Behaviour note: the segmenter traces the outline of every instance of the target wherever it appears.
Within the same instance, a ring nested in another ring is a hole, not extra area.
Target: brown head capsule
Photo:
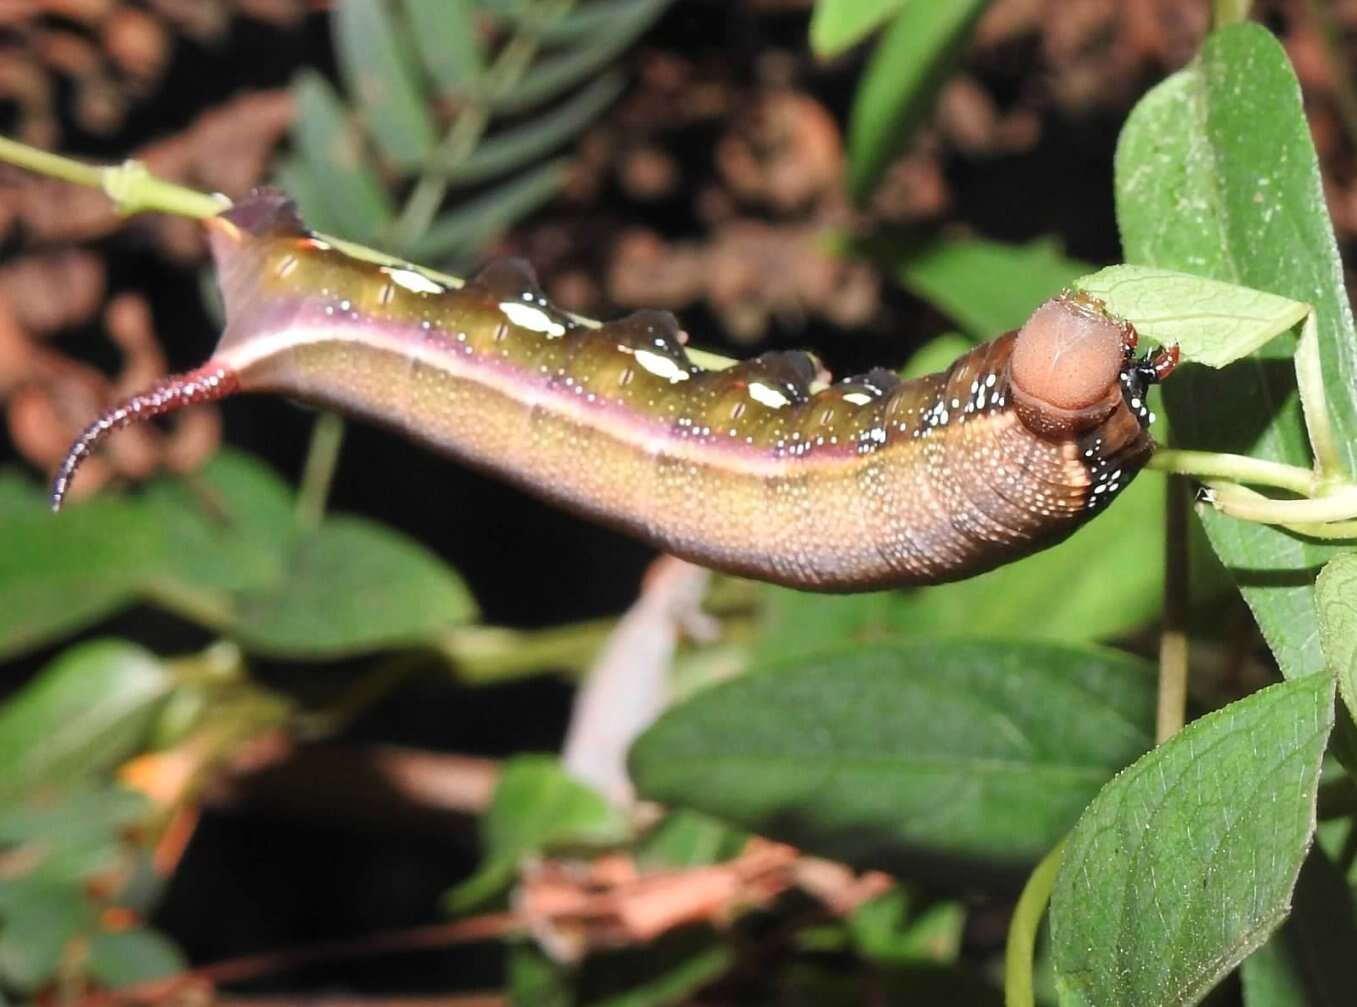
[[[1010,370],[1015,405],[1025,424],[1036,433],[1053,436],[1077,434],[1101,422],[1121,400],[1119,376],[1138,343],[1134,328],[1109,316],[1100,302],[1081,294],[1066,294],[1042,304],[1022,327],[1014,344]]]

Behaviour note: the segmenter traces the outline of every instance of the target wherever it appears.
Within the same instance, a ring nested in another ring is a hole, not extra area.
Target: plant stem
[[[1339,491],[1324,496],[1299,500],[1275,500],[1242,486],[1226,483],[1206,482],[1212,496],[1211,502],[1223,513],[1240,519],[1273,524],[1298,524],[1357,520],[1357,487],[1345,486]]]
[[[416,183],[392,229],[390,237],[395,247],[408,249],[430,226],[448,191],[450,174],[474,151],[491,120],[490,108],[495,98],[519,81],[538,52],[539,44],[535,33],[524,32],[520,26],[511,36],[484,75],[481,94],[462,108],[444,139],[429,160],[428,166]],[[552,0],[541,4],[540,11],[530,10],[531,20],[542,22],[553,20],[573,5],[574,0]]]
[[[1160,448],[1151,458],[1147,467],[1171,473],[1205,479],[1226,479],[1236,482],[1267,486],[1287,490],[1307,497],[1317,490],[1317,477],[1311,469],[1239,455],[1178,449]]]
[[[1189,558],[1188,545],[1188,490],[1184,477],[1172,475],[1167,480],[1165,505],[1166,511],[1166,542],[1164,594],[1159,656],[1159,674],[1156,731],[1156,742],[1161,744],[1183,727],[1186,719],[1189,669],[1186,617],[1188,601]]]
[[[325,412],[318,416],[313,427],[296,504],[296,523],[302,530],[313,530],[319,526],[324,515],[327,500],[337,466],[345,429],[344,420],[335,413]]]
[[[1217,30],[1242,21],[1246,19],[1251,5],[1251,0],[1213,0],[1212,6],[1213,14],[1213,30]]]
[[[1033,964],[1037,934],[1055,883],[1068,839],[1066,836],[1046,855],[1033,871],[1023,889],[1010,922],[1006,946],[1004,983],[1006,1007],[1034,1007]]]
[[[458,677],[471,684],[491,683],[540,673],[547,670],[561,670],[577,675],[584,674],[614,628],[615,620],[595,620],[542,629],[520,630],[488,626],[465,626],[449,632],[441,642],[439,650],[451,662]]]

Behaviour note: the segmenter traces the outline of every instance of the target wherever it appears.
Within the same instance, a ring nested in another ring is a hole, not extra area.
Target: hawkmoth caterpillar
[[[413,267],[358,259],[307,230],[288,197],[265,188],[206,222],[228,320],[212,359],[114,407],[84,430],[55,476],[52,502],[59,509],[78,466],[107,434],[130,423],[238,392],[275,392],[372,419],[566,507],[619,527],[667,551],[712,568],[805,589],[841,592],[954,580],[984,571],[1060,541],[1109,504],[1146,463],[1153,449],[1145,391],[1177,365],[1176,348],[1137,358],[1135,330],[1088,297],[1067,293],[1040,306],[1022,328],[973,349],[940,373],[904,382],[882,368],[830,384],[808,353],[770,352],[722,370],[703,370],[691,361],[674,315],[647,309],[599,326],[584,324],[550,304],[525,262],[498,260],[458,287]]]

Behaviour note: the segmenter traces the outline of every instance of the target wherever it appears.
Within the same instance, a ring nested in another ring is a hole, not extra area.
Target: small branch
[[[475,150],[491,121],[490,106],[496,97],[521,79],[537,54],[539,43],[534,35],[518,30],[507,41],[484,76],[482,92],[476,100],[463,107],[449,131],[429,161],[429,165],[415,184],[391,231],[391,242],[398,248],[407,248],[428,229],[448,191],[450,174]],[[529,13],[549,22],[573,5],[574,0],[551,0],[542,3],[540,13],[530,9]]]
[[[1037,934],[1057,877],[1067,842],[1067,837],[1061,840],[1033,870],[1022,892],[1011,919],[1006,944],[1004,985],[1006,1007],[1034,1007],[1033,964]]]
[[[296,523],[304,531],[318,528],[324,516],[326,504],[337,467],[345,430],[344,420],[333,412],[323,412],[317,418],[313,427],[297,500]]]
[[[558,670],[582,676],[606,642],[615,625],[615,620],[596,620],[543,629],[519,630],[490,626],[465,626],[449,632],[440,643],[439,650],[453,666],[458,678],[472,684],[495,682]]]
[[[1155,742],[1161,744],[1183,727],[1186,719],[1189,670],[1186,616],[1188,601],[1189,558],[1188,543],[1188,488],[1182,476],[1170,476],[1167,481],[1166,510],[1165,577],[1159,659],[1159,678]]]
[[[1312,495],[1318,488],[1318,478],[1311,469],[1239,455],[1167,448],[1160,448],[1151,458],[1147,467],[1165,472],[1202,479],[1225,479],[1235,482],[1266,486],[1286,490],[1304,496]]]
[[[1342,491],[1325,496],[1299,500],[1275,500],[1241,486],[1228,483],[1207,482],[1211,502],[1222,513],[1239,519],[1271,524],[1299,524],[1350,521],[1357,518],[1357,487],[1345,486]]]
[[[268,952],[231,959],[163,979],[90,995],[76,1001],[82,1007],[107,1007],[132,1003],[163,1002],[184,988],[202,984],[215,985],[245,982],[314,963],[433,948],[500,938],[523,930],[523,924],[515,913],[495,913],[432,926],[397,931],[349,940],[323,942],[280,951]]]

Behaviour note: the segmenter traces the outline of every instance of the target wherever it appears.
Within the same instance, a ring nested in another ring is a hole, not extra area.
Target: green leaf
[[[461,91],[478,79],[482,69],[483,57],[473,0],[402,0],[413,32],[415,44],[429,74],[443,92]]]
[[[1313,833],[1320,762],[1333,719],[1333,679],[1317,675],[1269,687],[1196,721],[1122,773],[1099,794],[1072,832],[1053,894],[1050,922],[1056,977],[1063,1007],[1154,1007],[1194,1004],[1225,974],[1265,940],[1286,915],[1293,886]]]
[[[979,239],[956,239],[936,238],[914,246],[879,245],[873,253],[889,261],[892,272],[902,286],[941,310],[977,341],[988,341],[1001,333],[1021,326],[1039,303],[1059,293],[1090,268],[1085,263],[1066,257],[1055,242],[1045,238],[1022,246]]]
[[[563,158],[547,163],[503,183],[483,195],[468,201],[439,217],[415,243],[414,257],[444,260],[453,257],[474,257],[491,241],[521,219],[550,200],[560,191],[568,176],[570,159]]]
[[[6,770],[0,777],[0,802],[45,786],[70,786],[95,773],[109,769],[140,750],[151,727],[156,712],[173,684],[171,674],[153,654],[127,642],[109,640],[82,644],[63,652],[0,709],[0,763]]]
[[[900,372],[901,378],[910,379],[944,371],[960,356],[973,348],[976,344],[974,340],[958,333],[948,332],[935,337],[926,343],[911,355]]]
[[[20,881],[16,882],[0,882],[0,985],[24,992],[34,992],[51,981],[60,963],[62,953],[68,942],[94,923],[94,910],[75,886]]]
[[[590,788],[567,774],[555,757],[527,755],[513,758],[505,764],[490,807],[480,823],[484,863],[477,873],[448,893],[449,909],[462,911],[492,896],[512,882],[522,858],[551,849],[608,845],[623,841],[629,835],[625,815]]]
[[[1339,692],[1349,712],[1357,719],[1357,554],[1347,553],[1332,559],[1320,573],[1316,583],[1316,601],[1321,644],[1330,669],[1337,677]]]
[[[62,837],[101,835],[115,835],[144,816],[150,806],[144,794],[112,786],[81,787],[63,794],[60,800],[53,801],[48,794],[27,802],[0,805],[0,845],[14,845],[36,841],[51,842]]]
[[[635,0],[622,8],[604,24],[574,47],[556,55],[542,59],[512,88],[497,97],[493,103],[497,112],[508,115],[517,114],[552,99],[592,75],[632,44],[673,0]]]
[[[893,160],[912,138],[915,130],[931,109],[934,99],[954,67],[976,21],[988,5],[988,0],[957,0],[947,3],[914,2],[904,6],[875,48],[854,97],[848,130],[849,186],[856,201],[864,202]]]
[[[1348,420],[1352,394],[1335,386],[1347,371],[1333,363],[1354,344],[1344,292],[1295,79],[1281,46],[1260,26],[1240,23],[1209,37],[1196,63],[1157,86],[1137,106],[1124,128],[1117,154],[1117,211],[1127,261],[1183,271],[1264,290],[1318,307],[1326,387],[1350,463],[1357,444]],[[1163,386],[1174,431],[1184,447],[1240,453],[1307,467],[1312,459],[1295,388],[1292,355],[1296,341],[1286,335],[1267,344],[1248,359],[1217,372],[1185,367]],[[1274,528],[1236,521],[1206,510],[1201,516],[1215,551],[1236,579],[1284,673],[1290,678],[1323,669],[1313,594],[1313,574],[1334,552]]]
[[[860,906],[845,922],[858,953],[882,965],[888,966],[927,962],[943,964],[955,961],[959,954],[966,913],[964,906],[955,900],[938,902],[916,914],[911,914],[908,897],[902,889],[896,888]]]
[[[1155,252],[1130,258],[1255,287],[1314,306],[1318,322],[1320,353],[1332,417],[1349,474],[1357,474],[1357,337],[1300,88],[1281,44],[1261,26],[1241,23],[1211,35],[1196,63],[1155,90],[1164,92],[1144,114],[1158,120],[1143,127],[1170,126],[1162,116],[1175,110],[1188,114],[1197,126],[1185,137],[1190,122],[1180,122],[1157,141],[1142,130],[1124,137],[1117,160],[1127,159],[1124,187],[1134,192],[1196,174],[1184,187],[1171,189],[1132,214],[1120,214],[1124,244]],[[1153,219],[1153,211],[1169,202],[1173,219]],[[1187,153],[1193,160],[1173,166],[1163,163],[1177,153]]]
[[[662,821],[641,840],[636,849],[636,859],[643,867],[662,868],[691,867],[718,863],[735,858],[747,843],[747,833],[734,829],[712,817],[688,810],[679,809],[668,813]]]
[[[870,646],[785,662],[711,688],[666,713],[634,746],[629,759],[634,780],[644,796],[673,805],[696,809],[822,855],[860,865],[916,871],[923,861],[966,859],[1010,868],[1037,858],[1063,834],[1106,779],[1149,747],[1154,680],[1146,663],[1112,651],[1034,644],[919,641],[906,646]]]
[[[358,518],[332,517],[314,531],[297,537],[286,564],[286,575],[274,585],[240,596],[234,630],[244,644],[255,651],[300,659],[331,659],[427,642],[474,617],[474,603],[464,585],[448,567],[423,547],[394,530]]]
[[[135,586],[159,563],[160,555],[154,529],[135,508],[108,497],[70,506],[55,516],[44,507],[21,504],[16,493],[13,506],[0,510],[0,657],[9,656],[43,645],[94,623],[132,602]],[[36,490],[32,491],[35,504],[41,499]]]
[[[295,79],[292,88],[297,108],[292,135],[303,160],[292,162],[284,176],[309,225],[319,230],[334,233],[354,241],[372,243],[394,214],[391,203],[368,159],[361,136],[349,120],[346,110],[328,81],[315,70],[303,70]]]
[[[178,948],[163,935],[147,929],[134,929],[115,933],[100,933],[91,940],[86,966],[91,976],[103,986],[115,989],[152,981],[183,972],[187,967],[187,962]]]
[[[608,73],[592,81],[569,99],[525,124],[499,133],[481,142],[473,152],[449,172],[449,181],[465,185],[505,176],[555,149],[574,137],[598,116],[622,92],[624,80],[620,74]]]
[[[1139,334],[1157,344],[1180,346],[1182,362],[1195,362],[1219,369],[1254,352],[1272,339],[1298,325],[1310,311],[1308,305],[1257,290],[1174,271],[1134,265],[1118,265],[1078,279],[1073,286],[1100,298],[1113,313],[1133,322]]]
[[[295,524],[292,491],[263,461],[243,453],[224,448],[190,481],[177,478],[160,478],[147,488],[141,502],[164,541],[164,562],[154,578],[164,594],[173,595],[176,589],[217,592],[239,591],[271,584],[281,579]]]
[[[812,50],[819,59],[832,58],[864,39],[900,9],[907,0],[818,0],[813,11],[809,28],[809,41]]]
[[[838,641],[952,635],[997,639],[1092,641],[1114,639],[1152,622],[1158,612],[1162,593],[1164,480],[1155,473],[1140,475],[1113,506],[1063,544],[980,576],[945,585],[867,595],[825,597],[774,588],[766,589],[771,620],[761,637],[759,655],[766,658],[792,656]]]
[[[1311,849],[1297,881],[1291,914],[1281,929],[1266,944],[1244,961],[1242,971],[1245,1007],[1345,1007],[1357,1002],[1357,966],[1352,953],[1357,946],[1357,922],[1354,918],[1353,897],[1343,874],[1316,845]]]
[[[436,142],[433,123],[412,67],[409,44],[401,35],[386,0],[340,0],[331,14],[338,65],[350,95],[356,100],[361,120],[380,150],[393,165],[406,170],[417,168],[431,153]]]

